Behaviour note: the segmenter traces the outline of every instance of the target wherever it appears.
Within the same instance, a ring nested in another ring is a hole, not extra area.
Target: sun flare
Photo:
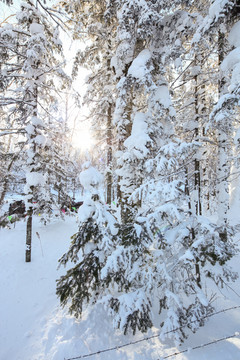
[[[85,150],[89,150],[93,147],[94,143],[94,140],[89,129],[85,128],[84,129],[82,128],[83,129],[78,129],[74,131],[73,137],[72,139],[74,148],[80,149],[84,151]]]

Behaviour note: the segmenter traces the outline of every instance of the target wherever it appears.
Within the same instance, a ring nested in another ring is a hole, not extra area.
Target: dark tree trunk
[[[30,185],[30,190],[28,194],[28,199],[27,199],[29,211],[28,209],[28,216],[26,230],[26,256],[25,258],[26,262],[31,262],[31,254],[32,232],[32,224],[33,206],[33,202],[37,200],[33,197],[36,195],[36,188],[34,185]],[[28,142],[32,151],[33,155],[34,154],[31,160],[30,168],[30,172],[36,171],[37,166],[39,166],[38,164],[39,160],[37,157],[37,146],[35,141],[34,141],[37,135],[36,130],[33,135],[32,133],[29,138]],[[32,97],[33,105],[32,116],[37,117],[37,108],[38,90],[37,85],[34,85]]]
[[[33,212],[31,207],[28,212],[27,226],[26,229],[26,248],[25,261],[27,262],[31,262],[31,252],[32,234],[32,214]]]
[[[109,104],[107,122],[107,168],[108,170],[106,175],[107,189],[107,204],[111,205],[112,197],[112,108],[111,104]]]
[[[217,177],[218,181],[217,185],[216,190],[218,209],[218,215],[219,235],[221,239],[227,237],[227,233],[226,228],[228,220],[227,215],[229,207],[229,194],[228,177],[230,174],[230,167],[229,152],[228,139],[232,136],[231,129],[231,124],[229,123],[229,119],[226,118],[225,121],[219,124],[217,128],[218,145],[217,164]],[[219,31],[218,36],[218,55],[219,67],[225,57],[226,45],[226,38],[225,34]],[[219,79],[218,88],[219,98],[227,92],[226,85],[227,87],[226,79],[224,75]],[[229,124],[225,127],[225,122]]]
[[[201,168],[200,161],[197,153],[194,160],[194,191],[195,211],[195,216],[202,215],[201,193]],[[198,106],[199,108],[198,89],[198,75],[196,75],[195,78],[195,123],[194,136],[196,140],[197,142],[198,140],[200,123],[199,125],[199,113]],[[196,277],[196,282],[199,288],[201,288],[201,275],[200,270],[199,259],[196,259],[195,267]],[[193,227],[191,230],[192,239],[191,239],[193,243],[195,239],[195,231]]]

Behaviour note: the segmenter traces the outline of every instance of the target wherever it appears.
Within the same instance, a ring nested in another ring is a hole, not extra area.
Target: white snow
[[[234,3],[230,0],[215,0],[209,8],[209,11],[207,16],[199,22],[199,26],[193,37],[192,42],[193,44],[196,43],[200,42],[203,35],[206,31],[208,31],[212,24],[213,24],[218,21],[219,18],[222,17],[226,6],[229,5],[229,7]]]
[[[201,67],[199,66],[193,66],[191,69],[191,74],[192,76],[196,76],[200,74],[201,72]]]
[[[148,129],[148,127],[146,119],[146,114],[138,112],[135,116],[133,122],[131,134],[125,141],[124,144],[128,149],[128,150],[133,151],[136,157],[141,158],[142,158],[147,154],[148,150],[146,147],[147,142],[150,142],[151,140],[147,133]]]
[[[222,63],[221,66],[222,71],[228,71],[233,69],[235,65],[239,63],[240,61],[240,47],[238,47],[230,52],[225,58]]]
[[[226,4],[230,2],[229,0],[215,0],[211,6],[210,6],[209,10],[209,14],[210,18],[214,19],[218,19]]]
[[[169,88],[165,85],[160,85],[155,92],[154,96],[153,97],[153,101],[154,101],[158,102],[164,106],[164,108],[168,108],[170,107],[172,103],[168,89]]]
[[[29,123],[25,128],[26,131],[28,135],[33,135],[35,131],[35,127],[31,124]]]
[[[80,173],[79,178],[82,185],[85,189],[90,191],[97,188],[101,185],[103,181],[103,177],[101,173],[95,168],[90,165],[91,164],[85,163],[84,166],[84,170]]]
[[[42,147],[44,147],[46,143],[46,137],[44,135],[40,134],[41,135],[37,135],[34,140],[35,143]]]
[[[118,228],[116,226],[116,220],[110,212],[107,211],[106,210],[104,214],[107,220],[108,224],[111,234],[115,236],[118,232]]]
[[[229,93],[233,92],[239,88],[240,78],[240,38],[239,34],[240,28],[240,21],[233,26],[231,30],[228,38],[230,45],[237,47],[231,51],[230,52],[224,59],[221,65],[221,70],[224,72],[228,72],[232,70],[231,78],[231,82],[229,88]]]
[[[83,205],[79,207],[78,214],[78,218],[81,223],[85,222],[89,217],[91,217],[95,207],[94,206],[93,201],[90,200],[92,199],[88,199],[88,202],[86,199],[83,204]]]
[[[142,227],[140,225],[136,224],[134,224],[134,227],[136,231],[138,237],[140,237],[141,231],[142,233]]]
[[[59,31],[58,27],[56,27],[53,34],[53,41],[56,45],[60,45],[61,47],[62,43],[62,42],[59,37]]]
[[[39,118],[35,116],[34,115],[31,119],[31,124],[36,127],[44,127],[44,125],[43,121]]]
[[[117,350],[118,346],[142,339],[159,333],[159,324],[145,335],[138,333],[134,336],[130,335],[125,336],[112,328],[112,323],[101,305],[84,312],[82,318],[77,320],[72,316],[68,315],[66,310],[61,309],[55,293],[55,280],[65,273],[66,269],[62,268],[57,271],[58,260],[68,249],[71,241],[70,237],[77,231],[76,217],[65,217],[65,221],[58,220],[44,227],[36,216],[33,221],[32,263],[25,263],[25,243],[26,219],[17,223],[15,229],[13,224],[9,224],[10,229],[0,229],[0,261],[1,265],[0,280],[0,319],[0,360],[61,360],[89,354],[101,350],[112,348],[116,349],[96,355],[88,358],[95,360],[138,360],[149,359],[156,360],[183,350],[191,348],[191,352],[186,352],[177,356],[178,360],[239,360],[240,348],[240,310],[236,309],[213,316],[209,320],[206,325],[188,338],[182,346],[176,347],[173,342],[169,340],[162,344],[159,337],[127,346]],[[239,297],[230,289],[218,294],[217,299],[214,304],[218,310],[239,305]],[[193,347],[230,335],[236,337],[194,350]],[[239,257],[232,264],[236,271],[240,266]],[[234,291],[239,292],[240,280],[232,286]],[[204,303],[204,296],[199,293],[199,297]],[[40,239],[35,235],[38,231]],[[216,293],[216,287],[211,290]]]
[[[189,260],[192,261],[194,260],[194,257],[191,251],[188,249],[185,253],[185,254],[180,257],[179,260],[184,262]]]
[[[26,175],[26,182],[28,186],[33,186],[44,185],[45,181],[45,178],[43,174],[38,172],[27,172]]]
[[[236,89],[240,88],[239,87],[240,81],[240,60],[234,67],[232,73],[231,82],[229,87],[229,91],[232,92]],[[240,47],[238,48],[239,50],[240,48]]]
[[[147,64],[148,62],[151,58],[151,54],[149,50],[147,49],[143,49],[133,61],[128,71],[128,75],[130,75],[135,78],[140,80],[144,78],[146,75],[146,73],[150,72],[151,69],[147,68]]]
[[[38,23],[34,23],[34,21],[30,26],[30,32],[33,36],[33,34],[44,33],[44,29],[43,25],[42,25]]]
[[[229,34],[228,39],[229,43],[233,46],[236,47],[240,47],[240,21],[238,21],[232,28]]]

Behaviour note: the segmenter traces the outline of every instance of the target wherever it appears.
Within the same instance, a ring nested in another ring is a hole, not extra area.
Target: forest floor
[[[190,333],[188,338],[182,346],[176,346],[170,339],[162,343],[158,336],[143,341],[139,340],[158,334],[159,330],[156,326],[146,334],[129,335],[125,336],[118,331],[113,329],[111,321],[106,315],[104,309],[99,306],[84,312],[82,318],[78,320],[68,314],[66,309],[61,308],[55,293],[56,279],[67,271],[63,268],[57,270],[58,260],[68,248],[70,243],[70,238],[77,230],[77,217],[66,217],[65,221],[57,219],[52,223],[46,226],[42,225],[37,217],[33,218],[32,263],[25,263],[25,237],[26,223],[23,219],[15,225],[11,224],[9,229],[0,229],[0,356],[0,360],[57,360],[85,358],[92,360],[160,360],[164,359],[185,360],[240,360],[240,354],[240,301],[240,278],[227,289],[218,292],[214,304],[216,311],[233,308],[227,311],[221,312],[209,318],[205,326],[201,328],[194,334]],[[240,254],[232,260],[233,269],[240,272]],[[100,354],[90,355],[100,350]],[[182,352],[176,356],[172,354]],[[211,291],[217,292],[214,287]],[[114,350],[103,351],[112,348]],[[125,344],[131,345],[120,347]],[[239,241],[240,236],[235,241]],[[129,344],[138,341],[134,344]]]

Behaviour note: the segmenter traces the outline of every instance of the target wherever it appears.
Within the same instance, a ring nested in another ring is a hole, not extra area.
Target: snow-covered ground
[[[79,321],[75,319],[59,306],[59,301],[55,294],[56,279],[65,273],[65,269],[57,270],[58,260],[63,253],[68,249],[71,237],[77,230],[76,217],[66,217],[65,221],[57,219],[52,223],[46,226],[41,225],[36,216],[33,226],[32,263],[25,263],[25,231],[26,223],[22,221],[17,223],[15,227],[11,224],[11,229],[0,229],[0,262],[1,266],[0,283],[0,360],[60,360],[76,358],[99,351],[120,346],[120,348],[90,356],[83,357],[92,360],[108,360],[113,359],[120,360],[155,360],[159,359],[194,360],[240,360],[240,338],[237,334],[240,330],[240,307],[212,316],[205,325],[195,334],[191,334],[182,346],[177,347],[171,342],[161,343],[158,337],[123,347],[121,345],[136,341],[158,333],[157,327],[145,335],[139,333],[135,336],[124,336],[118,331],[114,331],[110,320],[106,315],[103,309],[99,308],[87,311]],[[218,291],[215,307],[217,311],[228,308],[240,306],[240,279],[227,290]],[[236,335],[226,340],[195,349],[194,348],[231,335]],[[240,270],[240,256],[231,262],[235,270]],[[186,350],[186,352],[173,356],[169,355]],[[40,240],[37,236],[36,232],[40,234]]]

